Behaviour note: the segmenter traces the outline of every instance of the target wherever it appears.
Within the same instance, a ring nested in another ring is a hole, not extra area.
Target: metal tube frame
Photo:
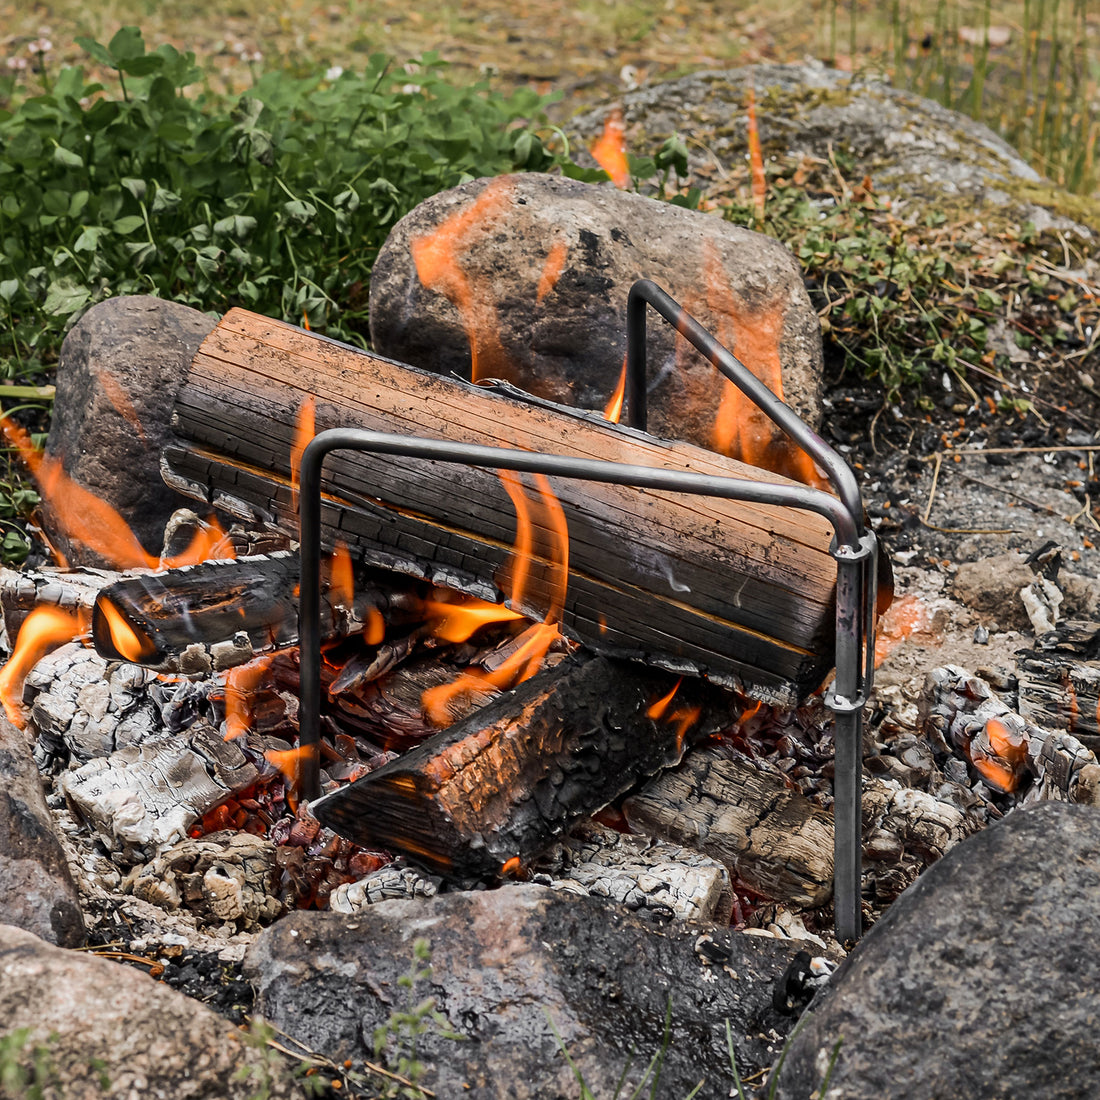
[[[337,428],[321,432],[305,447],[300,464],[300,744],[303,750],[299,776],[303,797],[313,800],[319,793],[320,673],[321,477],[324,459],[335,450],[362,451],[732,499],[817,512],[831,522],[835,533],[831,551],[837,563],[836,610],[836,675],[825,701],[834,714],[835,744],[834,811],[835,823],[834,896],[836,935],[841,942],[855,941],[861,934],[861,777],[862,711],[872,684],[878,542],[864,527],[862,503],[855,478],[841,457],[747,368],[655,283],[645,279],[634,284],[628,296],[626,393],[628,424],[644,431],[646,422],[646,308],[652,306],[823,468],[838,495],[801,485],[778,484],[576,457],[524,451],[357,429]]]

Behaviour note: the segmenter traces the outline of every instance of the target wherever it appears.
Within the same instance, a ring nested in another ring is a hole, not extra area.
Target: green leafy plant
[[[53,359],[66,326],[87,306],[107,296],[149,292],[218,313],[238,304],[364,345],[367,338],[366,289],[375,254],[395,221],[427,196],[476,176],[548,167],[555,161],[538,132],[547,100],[526,89],[502,96],[485,84],[452,87],[439,57],[430,54],[403,69],[383,54],[373,55],[362,73],[342,72],[333,80],[268,73],[235,102],[184,91],[201,76],[194,57],[166,45],[149,51],[136,27],[124,27],[106,44],[78,39],[95,63],[114,71],[118,89],[86,81],[81,68],[63,68],[44,95],[29,97],[0,115],[0,379],[35,374]]]

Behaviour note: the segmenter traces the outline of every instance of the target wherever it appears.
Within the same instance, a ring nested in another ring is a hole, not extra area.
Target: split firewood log
[[[553,487],[569,526],[569,584],[561,623],[567,632],[597,651],[643,659],[676,671],[700,671],[732,687],[744,684],[760,697],[785,705],[818,685],[833,662],[835,565],[829,551],[833,533],[830,523],[814,513],[669,492],[555,479]],[[172,421],[178,441],[165,448],[161,469],[170,486],[234,515],[297,532],[298,510],[291,468],[299,409],[316,398],[315,428],[348,427],[630,463],[652,468],[783,483],[783,478],[683,443],[660,440],[583,412],[466,384],[371,356],[276,321],[233,309],[203,343],[179,392]],[[321,524],[329,547],[342,540],[362,560],[498,601],[504,597],[497,583],[515,534],[514,505],[493,471],[448,462],[343,452],[326,463]],[[549,592],[543,556],[516,608],[537,621],[546,613]]]
[[[1063,730],[1075,736],[1094,752],[1100,747],[1100,624],[1087,621],[1071,620],[1061,623],[1055,630],[1041,636],[1035,649],[1017,654],[1017,695],[1019,712],[1026,721],[1050,730]]]
[[[319,821],[361,845],[399,851],[437,873],[454,878],[496,876],[512,861],[529,862],[575,822],[601,809],[639,780],[679,760],[688,737],[705,736],[729,725],[735,717],[731,697],[698,681],[684,681],[664,710],[657,707],[676,687],[677,679],[636,664],[604,658],[569,657],[365,777],[322,798],[311,807]]]

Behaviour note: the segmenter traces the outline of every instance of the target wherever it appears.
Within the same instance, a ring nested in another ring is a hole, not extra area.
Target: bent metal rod
[[[348,428],[321,431],[304,450],[300,465],[300,579],[299,632],[301,647],[300,744],[303,750],[300,772],[302,795],[311,800],[319,796],[320,676],[321,479],[325,457],[337,450],[361,451],[732,499],[815,512],[826,518],[835,530],[831,552],[837,563],[835,678],[826,698],[835,727],[834,825],[834,896],[836,935],[841,942],[855,941],[861,934],[861,776],[862,712],[872,686],[878,541],[864,526],[862,502],[855,476],[841,457],[730,352],[655,283],[642,279],[630,289],[627,314],[627,419],[630,426],[645,430],[646,309],[651,307],[689,341],[807,453],[826,474],[838,495],[806,486],[763,482],[605,461]]]

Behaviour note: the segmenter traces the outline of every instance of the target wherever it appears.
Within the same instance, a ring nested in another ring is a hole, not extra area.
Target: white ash
[[[256,929],[272,922],[286,910],[278,894],[279,876],[275,847],[270,840],[248,833],[223,831],[180,841],[161,851],[147,864],[133,868],[122,884],[123,889],[137,897],[170,911],[186,908],[194,913],[199,924],[218,926],[228,932]]]
[[[252,784],[259,776],[257,747],[250,747],[248,738],[226,742],[218,731],[205,722],[197,722],[185,734],[121,748],[106,758],[93,760],[60,776],[59,786],[71,808],[98,833],[116,860],[126,865],[150,860],[161,848],[185,837],[189,828],[203,815],[231,794]]]
[[[165,679],[153,671],[134,664],[108,660],[78,642],[70,642],[42,658],[26,678],[24,700],[29,706],[29,723],[38,736],[34,754],[40,770],[48,771],[72,759],[82,763],[107,756],[119,749],[143,744],[186,728],[200,717],[217,717],[210,696],[221,691],[219,683]]]
[[[425,898],[438,894],[440,881],[400,862],[393,862],[355,882],[341,884],[330,895],[329,904],[331,911],[346,914],[353,914],[372,904],[391,899],[409,900],[416,897]]]
[[[583,825],[537,863],[530,881],[574,894],[608,898],[630,910],[649,910],[656,914],[683,920],[728,920],[732,899],[728,870],[718,861],[700,853],[657,839],[628,835],[594,824]]]

